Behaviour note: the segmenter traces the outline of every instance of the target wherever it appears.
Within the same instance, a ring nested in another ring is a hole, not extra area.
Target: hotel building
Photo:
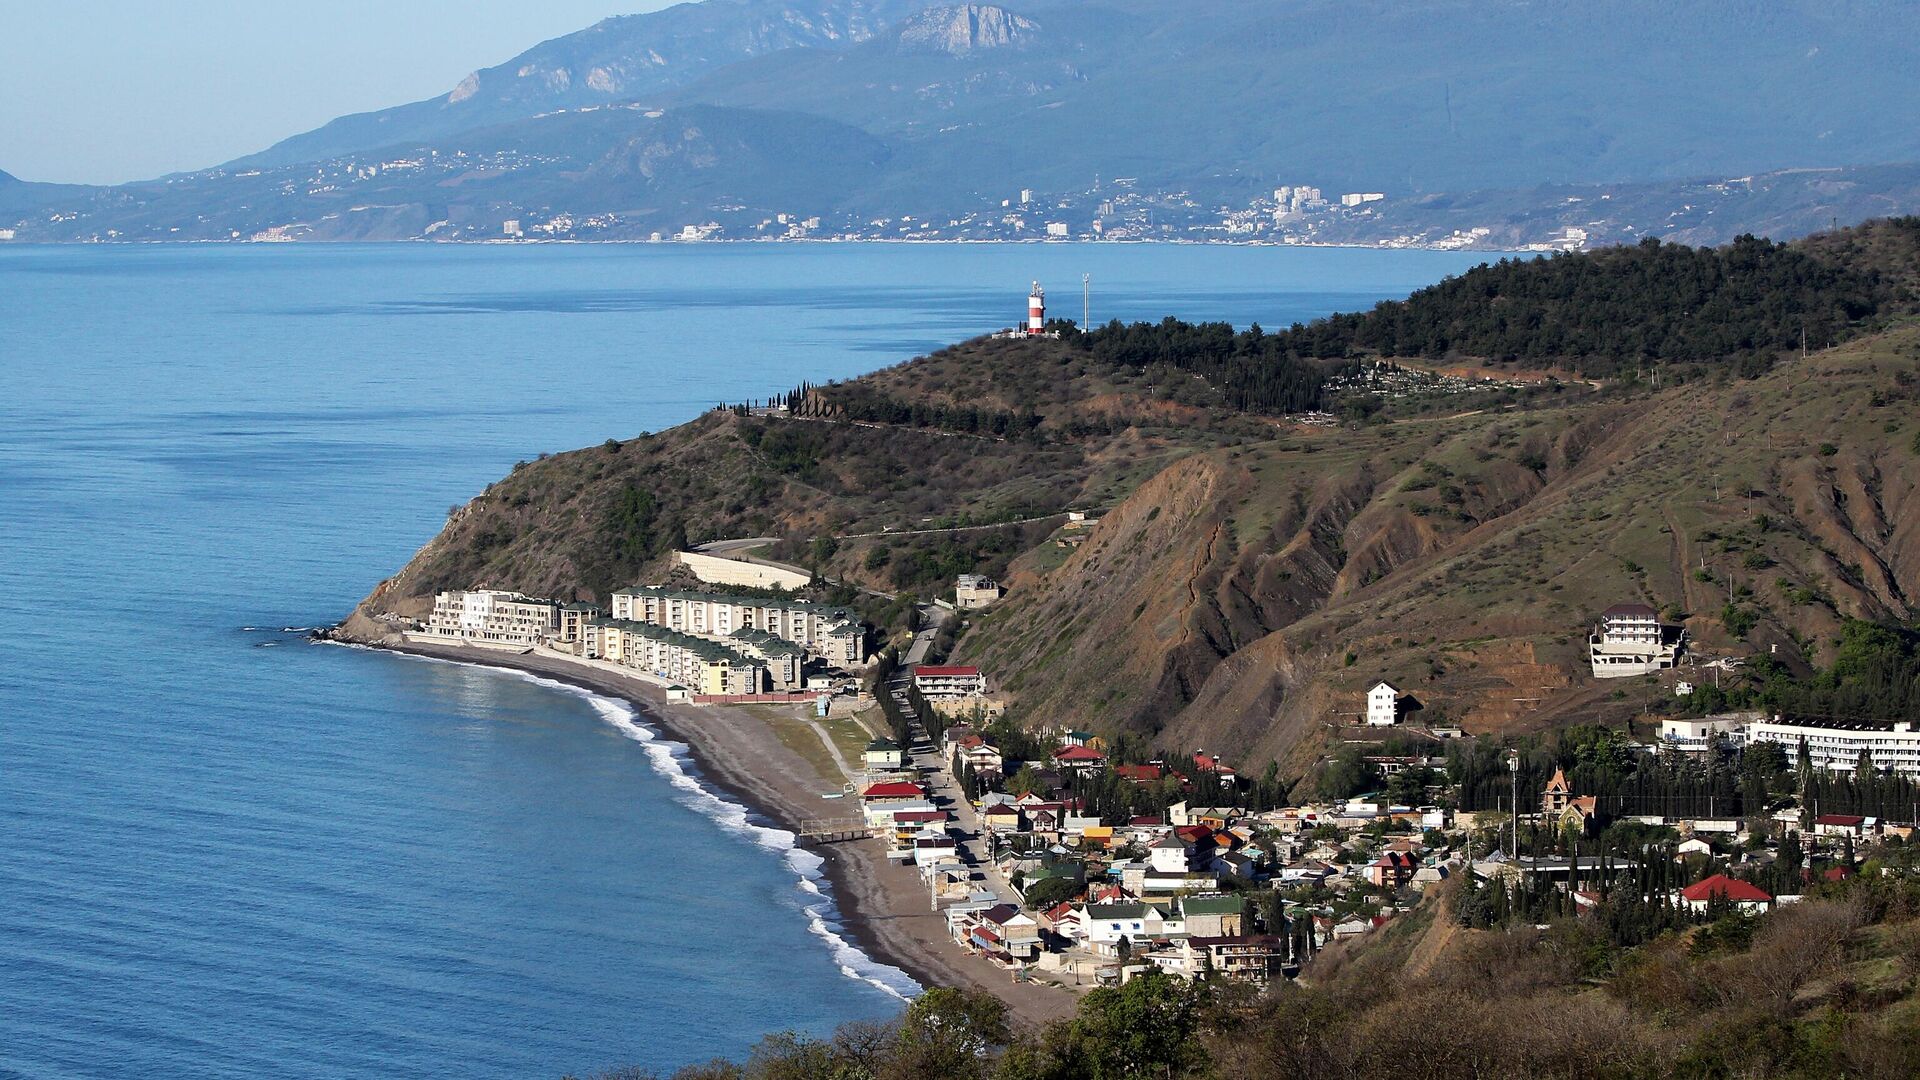
[[[496,590],[440,592],[423,629],[425,634],[455,640],[531,648],[553,635],[560,627],[560,605],[555,601],[532,598],[516,593]]]

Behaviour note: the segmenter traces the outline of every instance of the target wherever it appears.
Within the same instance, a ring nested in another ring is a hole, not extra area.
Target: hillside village
[[[806,584],[795,568],[686,554],[681,565],[699,586],[643,585],[613,591],[607,608],[485,589],[440,594],[428,616],[404,632],[410,641],[561,655],[663,688],[668,700],[718,707],[785,702],[854,716],[870,737],[844,764],[844,790],[800,833],[807,842],[869,844],[914,873],[956,947],[1015,980],[1081,988],[1120,985],[1143,974],[1241,979],[1259,985],[1294,976],[1319,952],[1373,934],[1447,884],[1462,921],[1507,919],[1519,912],[1595,914],[1624,894],[1659,924],[1683,924],[1795,903],[1810,887],[1856,875],[1881,845],[1911,838],[1920,791],[1920,733],[1908,722],[1873,723],[1739,711],[1665,717],[1645,741],[1594,728],[1581,746],[1495,742],[1451,725],[1419,724],[1419,700],[1385,679],[1369,686],[1308,784],[1281,782],[1272,766],[1258,778],[1203,750],[1171,756],[1134,741],[1020,721],[980,667],[930,661],[935,634],[917,635],[910,649],[869,650],[874,631],[848,611],[793,597],[788,587]],[[1682,703],[1698,677],[1681,631],[1644,604],[1609,606],[1587,633],[1593,680],[1664,680]],[[989,609],[1000,585],[970,573],[956,582],[957,610]]]

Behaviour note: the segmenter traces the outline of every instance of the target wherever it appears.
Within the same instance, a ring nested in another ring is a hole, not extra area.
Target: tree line
[[[1700,365],[1731,360],[1742,373],[1759,374],[1782,350],[1826,347],[1845,339],[1867,319],[1897,311],[1903,299],[1874,270],[1829,262],[1792,245],[1748,236],[1721,248],[1696,248],[1647,238],[1638,244],[1548,257],[1501,259],[1362,313],[1339,314],[1274,335],[1271,347],[1281,357],[1338,359],[1367,354],[1438,359],[1459,355],[1509,363],[1562,363],[1587,376],[1618,376],[1651,365]]]

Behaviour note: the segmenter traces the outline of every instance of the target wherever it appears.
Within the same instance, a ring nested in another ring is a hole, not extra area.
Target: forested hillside
[[[1683,367],[1732,363],[1744,374],[1764,372],[1781,349],[1828,348],[1893,316],[1915,311],[1916,297],[1907,265],[1920,249],[1920,217],[1870,224],[1854,253],[1868,245],[1881,250],[1872,264],[1846,257],[1829,246],[1782,244],[1746,236],[1724,248],[1695,248],[1649,240],[1589,254],[1501,260],[1363,313],[1345,314],[1276,334],[1266,352],[1286,358],[1344,358],[1361,354],[1439,359],[1457,355],[1522,366],[1558,365],[1587,376],[1610,377],[1662,364]]]

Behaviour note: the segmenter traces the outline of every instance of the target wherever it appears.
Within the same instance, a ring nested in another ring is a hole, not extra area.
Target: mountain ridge
[[[310,230],[334,193],[380,159],[445,157],[485,133],[559,114],[623,108],[722,107],[843,125],[886,145],[882,168],[853,182],[826,169],[788,205],[738,210],[725,182],[665,195],[680,220],[622,220],[592,184],[570,192],[530,169],[524,191],[504,180],[498,205],[468,206],[457,189],[427,187],[408,196],[417,230],[385,238],[501,238],[505,221],[599,221],[587,239],[634,239],[713,221],[736,237],[776,216],[821,221],[826,234],[951,239],[1079,237],[1250,239],[1285,232],[1294,241],[1492,245],[1498,232],[1530,245],[1617,243],[1628,220],[1637,232],[1719,241],[1758,224],[1787,236],[1837,217],[1904,212],[1920,203],[1920,183],[1873,167],[1920,160],[1920,133],[1899,119],[1919,109],[1920,8],[1880,0],[1693,3],[1609,0],[1571,7],[1510,0],[1295,0],[1280,6],[1205,0],[1177,7],[1141,0],[932,3],[927,0],[709,0],[611,20],[536,45],[432,98],[334,121],[222,166],[112,189],[66,189],[57,219],[13,223],[35,239],[169,239],[174,229],[227,239]],[[1700,204],[1727,205],[1675,181],[1689,177],[1733,187],[1771,176],[1771,203],[1758,196],[1740,223],[1701,220]],[[1580,185],[1653,185],[1657,191],[1619,214]],[[1802,167],[1853,170],[1832,185],[1781,178]],[[1275,191],[1317,190],[1307,221]],[[163,222],[141,205],[171,186],[175,211]],[[279,185],[243,193],[256,174],[278,171]]]

